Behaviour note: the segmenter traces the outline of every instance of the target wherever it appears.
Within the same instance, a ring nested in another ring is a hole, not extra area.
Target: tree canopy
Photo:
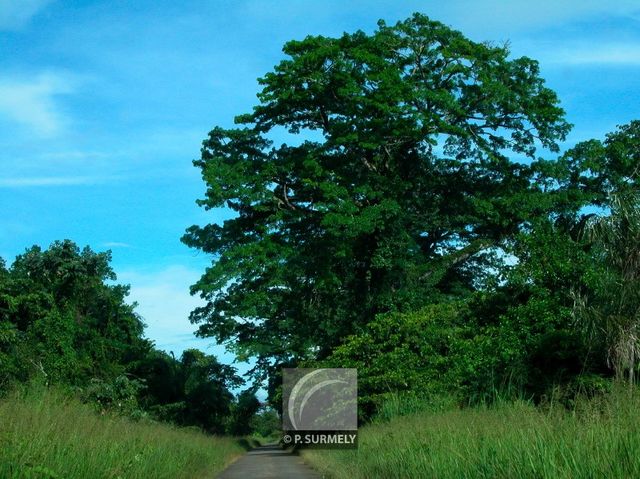
[[[537,62],[528,58],[510,58],[508,47],[473,42],[445,25],[418,14],[391,27],[380,21],[374,33],[357,32],[337,38],[313,36],[284,45],[285,59],[259,81],[263,88],[253,112],[236,117],[237,129],[214,128],[203,143],[201,159],[195,161],[208,187],[200,205],[208,209],[228,206],[237,214],[223,223],[190,227],[182,241],[215,256],[212,263],[192,290],[208,301],[190,315],[199,326],[199,334],[226,342],[242,357],[255,356],[259,373],[274,365],[325,357],[349,334],[361,332],[378,313],[414,310],[446,298],[464,298],[484,285],[505,256],[501,252],[536,217],[576,213],[586,200],[574,191],[574,182],[561,183],[557,165],[536,160],[540,148],[555,152],[569,129],[557,97],[540,76]]]

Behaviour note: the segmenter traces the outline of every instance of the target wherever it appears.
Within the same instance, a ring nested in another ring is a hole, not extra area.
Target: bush
[[[97,405],[102,412],[111,411],[137,418],[143,415],[138,403],[138,399],[139,394],[145,387],[143,382],[135,379],[130,379],[122,375],[111,381],[106,381],[99,379],[92,379],[83,392],[83,399],[88,402],[92,402]]]
[[[460,362],[457,357],[465,350],[461,346],[465,333],[461,320],[468,311],[464,302],[452,302],[432,305],[416,312],[379,315],[361,334],[348,337],[321,366],[326,367],[350,367],[358,369],[358,383],[360,414],[362,419],[369,418],[391,393],[411,392],[424,398],[451,392],[460,384],[460,378],[456,377]]]

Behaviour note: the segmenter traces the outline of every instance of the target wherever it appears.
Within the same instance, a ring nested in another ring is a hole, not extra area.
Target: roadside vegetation
[[[87,478],[210,477],[254,444],[247,438],[253,430],[251,422],[261,406],[250,387],[234,395],[231,391],[244,383],[233,367],[219,363],[216,358],[194,349],[187,350],[178,358],[157,349],[144,335],[144,323],[127,301],[128,287],[115,283],[116,277],[109,264],[110,253],[97,253],[67,240],[55,242],[45,251],[36,246],[28,249],[7,267],[0,261],[0,478]],[[255,419],[264,432],[266,426],[259,421],[269,410],[264,410]]]
[[[17,390],[0,400],[0,478],[63,478],[67,479],[106,478],[146,479],[150,477],[171,479],[178,478],[210,478],[246,451],[246,443],[236,438],[207,435],[196,428],[188,429],[148,420],[137,421],[110,413],[100,414],[88,404],[84,404],[57,389],[32,386],[26,390]]]
[[[359,450],[304,450],[300,453],[306,461],[328,477],[337,479],[402,478],[522,478],[568,479],[602,477],[628,478],[640,476],[640,392],[623,389],[597,398],[579,400],[572,410],[558,404],[548,404],[542,407],[527,401],[496,401],[490,405],[461,408],[443,407],[445,400],[436,405],[409,399],[400,406],[394,401],[384,407],[386,418],[378,418],[359,430]]]

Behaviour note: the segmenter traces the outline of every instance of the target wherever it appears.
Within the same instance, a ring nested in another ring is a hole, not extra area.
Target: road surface
[[[230,466],[219,475],[217,479],[320,479],[323,477],[304,464],[299,456],[283,449],[276,445],[269,446],[264,446],[253,449]]]

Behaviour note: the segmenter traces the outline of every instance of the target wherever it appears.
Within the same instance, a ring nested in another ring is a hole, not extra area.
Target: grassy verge
[[[423,412],[397,417],[361,428],[359,438],[359,451],[306,450],[302,452],[303,457],[318,470],[334,478],[483,478],[587,478],[602,477],[623,478],[640,477],[640,397],[621,392],[600,400],[582,403],[576,411],[570,412],[553,409],[542,410],[523,402],[503,404],[491,407],[435,412]]]
[[[142,478],[211,478],[237,457],[245,452],[242,443],[232,438],[207,436],[197,431],[176,428],[168,425],[148,422],[134,422],[123,418],[98,415],[90,408],[55,391],[13,393],[0,401],[0,477],[5,478]]]

